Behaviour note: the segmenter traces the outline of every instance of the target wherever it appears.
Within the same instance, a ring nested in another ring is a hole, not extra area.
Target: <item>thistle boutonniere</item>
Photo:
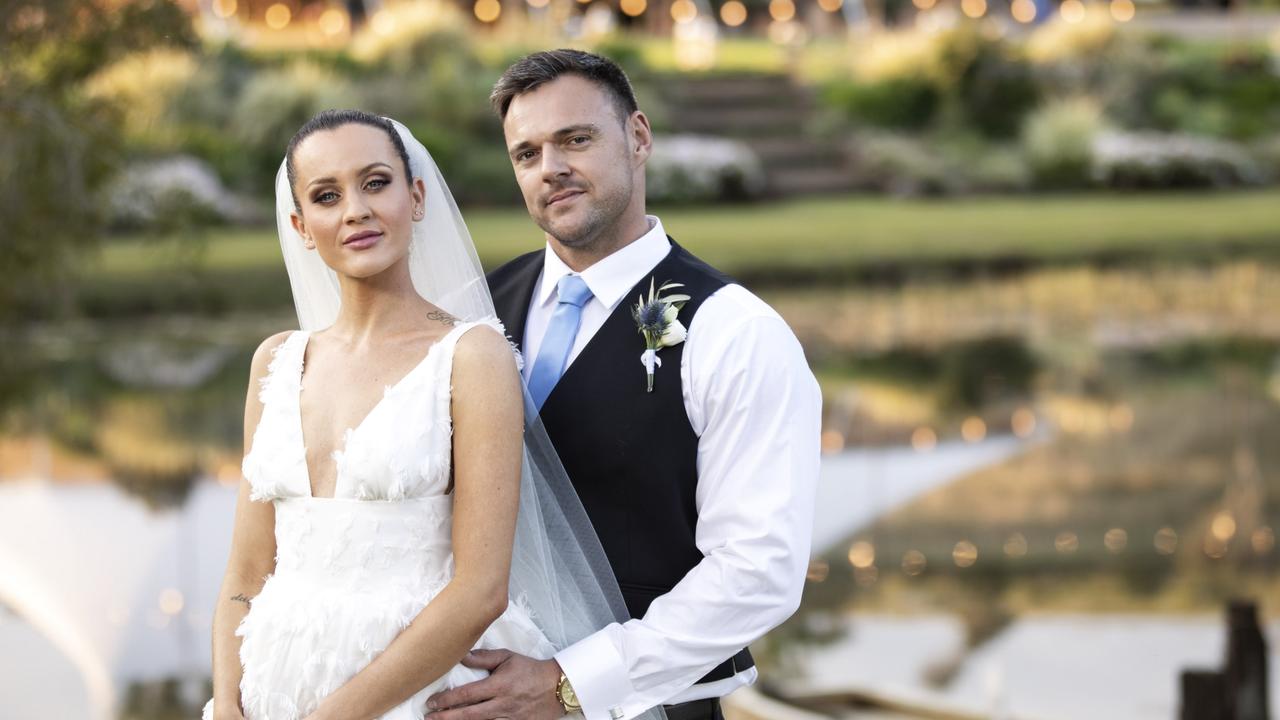
[[[661,366],[661,360],[657,355],[658,350],[677,345],[686,339],[687,330],[677,318],[680,309],[691,297],[684,294],[661,295],[666,291],[681,288],[683,284],[667,282],[657,288],[652,277],[647,301],[642,293],[632,311],[639,333],[644,337],[646,349],[640,359],[646,370],[647,392],[653,391],[655,368]]]

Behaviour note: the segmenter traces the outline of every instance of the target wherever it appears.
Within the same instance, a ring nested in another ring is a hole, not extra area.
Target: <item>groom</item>
[[[722,718],[718,699],[757,677],[747,646],[791,615],[798,605],[808,562],[820,433],[820,392],[799,344],[785,322],[761,300],[669,239],[659,219],[645,214],[645,166],[654,138],[625,75],[612,61],[585,52],[562,50],[532,54],[509,67],[491,92],[518,182],[533,221],[545,232],[546,248],[516,259],[488,276],[498,314],[526,359],[524,374],[542,420],[594,526],[634,620],[603,628],[544,662],[502,651],[474,651],[463,663],[492,672],[487,679],[436,695],[429,702],[434,720],[550,720],[580,710],[587,720],[623,720],[662,704],[671,720]],[[670,292],[690,296],[677,315],[688,338],[658,350],[651,391],[642,357],[647,347],[630,310],[655,281],[683,284]]]

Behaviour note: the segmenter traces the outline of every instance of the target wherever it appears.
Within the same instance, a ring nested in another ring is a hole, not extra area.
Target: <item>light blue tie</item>
[[[583,278],[576,275],[566,275],[557,283],[558,304],[552,315],[542,340],[529,380],[529,391],[536,408],[540,409],[562,375],[580,325],[582,308],[593,295]]]

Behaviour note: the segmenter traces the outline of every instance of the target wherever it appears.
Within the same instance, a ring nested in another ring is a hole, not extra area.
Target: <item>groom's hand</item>
[[[537,660],[505,650],[474,650],[461,661],[464,666],[490,671],[490,677],[431,696],[427,702],[427,718],[434,720],[493,720],[497,718],[509,718],[513,720],[556,720],[564,715],[556,693],[562,669],[555,660]]]

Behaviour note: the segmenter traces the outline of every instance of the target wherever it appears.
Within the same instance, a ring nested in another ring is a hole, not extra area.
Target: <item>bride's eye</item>
[[[391,183],[385,178],[377,177],[369,180],[366,184],[366,189],[373,190],[381,189],[383,187]]]
[[[317,195],[313,198],[313,202],[323,204],[327,204],[337,199],[337,194],[332,191],[326,191]]]

